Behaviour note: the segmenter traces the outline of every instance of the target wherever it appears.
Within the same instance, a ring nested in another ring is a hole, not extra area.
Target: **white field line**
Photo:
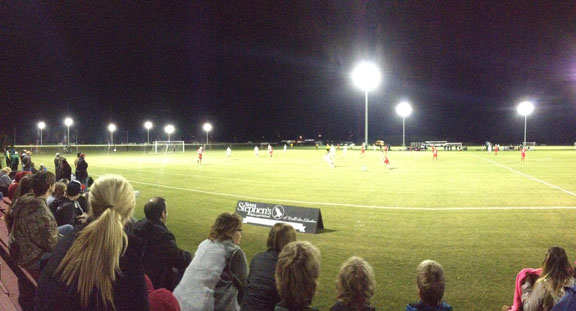
[[[242,199],[245,199],[262,202],[282,202],[306,205],[309,206],[319,205],[324,206],[336,206],[353,207],[378,209],[397,210],[420,211],[453,211],[474,210],[478,211],[493,210],[534,210],[571,209],[576,209],[576,206],[555,206],[551,207],[529,206],[524,207],[520,206],[502,207],[434,207],[427,208],[423,207],[410,207],[388,206],[367,205],[359,204],[340,203],[324,202],[304,201],[284,199],[256,197],[243,195],[200,190],[196,189],[170,186],[159,184],[143,182],[132,180],[128,180],[133,184],[139,184],[149,186],[197,193]],[[95,176],[100,176],[96,174],[91,174]]]
[[[540,179],[534,177],[512,168],[494,161],[481,156],[476,155],[472,155],[478,158],[480,158],[493,164],[502,167],[522,176],[523,176],[532,180],[543,184],[568,194],[572,196],[576,196],[576,193],[567,190],[555,185],[549,183]]]

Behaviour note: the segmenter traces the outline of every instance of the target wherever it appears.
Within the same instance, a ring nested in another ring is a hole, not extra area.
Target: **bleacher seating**
[[[29,288],[33,288],[37,287],[37,281],[26,270],[15,263],[10,256],[8,245],[8,241],[9,233],[4,218],[6,212],[7,212],[10,201],[6,198],[0,201],[0,310],[12,311],[15,310],[22,310],[18,303],[19,291],[18,282],[20,282]]]

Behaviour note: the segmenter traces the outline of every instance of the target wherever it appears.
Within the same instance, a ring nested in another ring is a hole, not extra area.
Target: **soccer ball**
[[[367,167],[366,166],[362,166],[361,169],[362,171],[366,171],[367,169]]]

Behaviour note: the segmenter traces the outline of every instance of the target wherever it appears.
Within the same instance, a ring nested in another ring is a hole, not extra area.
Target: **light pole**
[[[115,124],[111,123],[110,125],[109,123],[108,129],[110,132],[111,142],[111,146],[114,146],[114,142],[113,140],[114,136],[113,136],[114,134],[113,133],[115,132],[116,128]]]
[[[374,90],[380,84],[381,80],[381,75],[378,67],[374,64],[366,62],[363,62],[356,66],[352,73],[352,79],[354,83],[357,87],[365,92],[365,134],[364,141],[366,148],[368,144],[368,92]]]
[[[403,138],[402,145],[405,149],[405,117],[407,117],[412,112],[412,108],[410,104],[408,102],[404,101],[403,101],[396,106],[396,113],[402,117],[403,125]]]
[[[165,131],[168,135],[168,143],[170,143],[170,136],[175,130],[174,126],[172,125],[166,125],[164,129]]]
[[[212,125],[210,123],[206,123],[203,125],[203,129],[206,133],[206,145],[208,145],[208,138],[209,133],[212,129]]]
[[[149,144],[150,143],[149,138],[150,138],[149,134],[150,130],[153,126],[152,122],[150,121],[146,121],[144,125],[144,126],[147,130],[147,144]]]
[[[40,129],[40,145],[43,145],[42,138],[43,138],[42,136],[43,132],[42,134],[44,128],[46,127],[46,123],[42,121],[41,121],[37,124],[39,131]]]
[[[73,119],[69,117],[67,117],[64,121],[64,122],[67,127],[67,136],[68,144],[66,145],[70,146],[70,136],[69,129],[73,124]]]
[[[518,105],[517,110],[519,114],[524,116],[525,117],[524,136],[523,144],[521,145],[525,146],[526,142],[527,119],[527,116],[531,114],[534,110],[534,105],[529,101],[523,101]]]

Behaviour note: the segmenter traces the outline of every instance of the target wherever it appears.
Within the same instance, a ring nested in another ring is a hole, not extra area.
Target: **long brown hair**
[[[124,223],[132,216],[135,204],[135,198],[132,186],[126,179],[118,175],[105,175],[98,178],[92,186],[89,198],[90,216],[96,218],[76,235],[77,237],[58,267],[56,273],[61,273],[60,279],[68,285],[77,284],[76,291],[80,297],[81,306],[87,307],[92,293],[95,292],[106,307],[111,307],[115,309],[113,302],[113,284],[116,279],[116,274],[120,271],[119,262],[128,245],[128,239],[123,229]]]
[[[569,262],[568,257],[564,249],[560,247],[550,247],[547,252],[544,260],[542,263],[542,271],[540,277],[537,282],[544,282],[550,291],[555,295],[559,295],[563,288],[572,277],[572,268]]]
[[[370,299],[374,294],[375,288],[375,278],[373,269],[369,263],[359,257],[353,256],[343,263],[340,270],[337,281],[338,299],[351,308],[361,310],[365,304],[369,303]]]

